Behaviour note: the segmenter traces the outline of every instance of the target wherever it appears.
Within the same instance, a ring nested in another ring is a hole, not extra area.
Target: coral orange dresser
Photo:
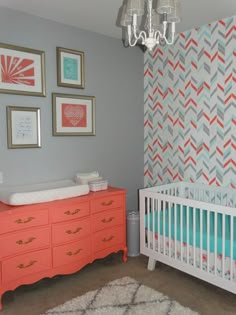
[[[1,299],[3,293],[9,290],[13,290],[18,286],[24,284],[30,284],[46,277],[53,277],[53,275],[74,273],[87,264],[92,262],[96,259],[104,257],[111,253],[123,250],[123,261],[127,262],[126,231],[126,190],[109,186],[108,190],[93,192],[83,196],[43,203],[21,206],[9,206],[0,202],[0,309],[2,308]]]

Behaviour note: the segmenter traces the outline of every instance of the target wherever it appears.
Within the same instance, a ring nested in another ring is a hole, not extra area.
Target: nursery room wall
[[[181,180],[236,188],[235,170],[236,162],[236,30],[236,17],[233,16],[179,34],[176,39],[174,45],[170,47],[157,47],[153,53],[146,52],[145,57],[144,85],[145,89],[145,186],[149,186]]]
[[[137,189],[143,186],[143,54],[141,50],[124,48],[121,41],[91,32],[79,29],[26,14],[2,7],[0,11],[0,42],[13,45],[45,51],[46,77],[46,97],[42,97],[8,94],[0,94],[0,170],[3,174],[4,185],[43,182],[73,177],[76,172],[87,172],[96,170],[106,179],[110,185],[127,189],[127,209],[137,209]],[[79,95],[94,96],[96,100],[96,136],[52,136],[52,93],[62,93]],[[42,148],[7,149],[7,131],[6,106],[39,107],[41,111],[41,132]],[[60,47],[78,50],[84,52],[85,62],[85,88],[81,89],[61,87],[57,86],[56,47]]]

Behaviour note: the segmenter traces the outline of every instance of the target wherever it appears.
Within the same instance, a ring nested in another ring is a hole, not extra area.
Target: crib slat
[[[157,231],[158,241],[158,252],[161,252],[161,232],[160,234],[161,229],[160,227],[161,225],[160,220],[161,222],[160,218],[161,206],[161,202],[163,202],[162,200],[158,199],[158,227]]]
[[[150,248],[150,233],[149,229],[150,225],[150,198],[147,198],[147,246],[149,250]]]
[[[174,205],[174,224],[175,224],[174,228],[174,232],[175,236],[174,239],[174,257],[176,260],[177,256],[176,258],[177,250],[177,208],[175,203]]]
[[[209,220],[210,220],[209,212],[207,209],[207,259],[206,257],[207,261],[207,271],[209,274],[210,254],[210,224]]]
[[[217,247],[218,239],[217,241],[218,229],[218,214],[216,211],[214,214],[214,273],[216,276],[217,272]]]
[[[203,223],[202,218],[202,208],[200,208],[200,268],[202,271],[202,227]]]
[[[230,280],[233,281],[233,272],[234,274],[233,265],[233,260],[234,256],[233,249],[233,244],[234,240],[233,239],[234,231],[234,227],[233,223],[234,225],[233,217],[234,216],[230,215]]]
[[[153,197],[152,200],[152,207],[151,211],[152,211],[151,215],[152,221],[152,249],[155,250],[155,206],[156,202],[154,201],[156,201]]]
[[[222,277],[225,278],[225,214],[222,214],[223,217],[222,220],[223,218],[222,223],[223,224],[222,231]]]
[[[196,267],[196,209],[194,206],[193,211],[193,266]]]
[[[165,242],[166,234],[166,213],[168,210],[168,204],[166,201],[165,204],[163,211],[163,224],[162,222],[163,226],[163,252],[164,256],[166,252],[166,240]]]
[[[181,263],[183,260],[183,206],[181,203],[180,210],[180,251]]]
[[[170,258],[171,256],[171,223],[172,215],[171,217],[172,213],[171,212],[172,210],[170,206],[169,210],[169,214],[168,219],[169,217],[168,227],[169,225],[168,229],[168,233],[169,231],[168,236],[169,236],[168,239],[168,245],[169,243],[168,248],[168,254]]]
[[[186,253],[187,257],[187,264],[189,264],[189,212],[190,210],[188,205],[187,209],[186,220],[186,232],[187,236],[186,234],[187,239],[186,241],[187,245],[186,243],[187,249],[187,255]]]

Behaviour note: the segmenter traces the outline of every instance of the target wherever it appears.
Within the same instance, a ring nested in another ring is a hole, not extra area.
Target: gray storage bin
[[[139,212],[137,211],[127,212],[127,243],[128,251],[127,255],[130,256],[136,256],[140,255],[140,219]]]

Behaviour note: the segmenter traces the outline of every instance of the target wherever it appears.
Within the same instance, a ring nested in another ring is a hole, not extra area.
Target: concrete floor
[[[176,300],[183,305],[187,306],[203,315],[236,315],[236,296],[226,291],[220,289],[163,264],[158,263],[155,271],[151,272],[146,269],[148,259],[143,256],[129,258],[127,263],[123,263],[121,253],[110,255],[104,259],[98,260],[72,275],[62,276],[57,276],[52,279],[44,279],[34,284],[20,287],[13,291],[6,292],[2,297],[3,309],[0,315],[39,315],[49,309],[86,292],[97,288],[108,282],[125,276],[129,276],[163,293]]]

